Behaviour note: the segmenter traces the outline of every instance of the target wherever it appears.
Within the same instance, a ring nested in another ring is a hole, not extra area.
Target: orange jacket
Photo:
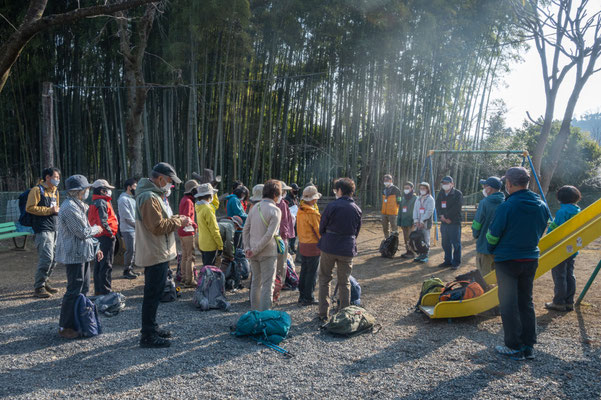
[[[384,215],[398,215],[399,204],[401,200],[401,192],[399,188],[393,185],[389,187],[384,189],[382,196],[382,206],[381,213]]]
[[[299,243],[318,243],[320,238],[319,229],[320,219],[321,217],[319,211],[314,208],[303,203],[297,213],[297,230]]]

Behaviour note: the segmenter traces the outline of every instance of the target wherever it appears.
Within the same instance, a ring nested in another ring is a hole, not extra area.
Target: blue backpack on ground
[[[236,263],[236,268],[240,280],[245,280],[249,278],[250,270],[249,262],[244,253],[243,249],[236,249],[235,254],[234,262]]]
[[[91,337],[96,336],[102,333],[102,330],[96,306],[93,302],[84,295],[80,293],[75,302],[74,312],[75,330],[79,332],[82,337]]]
[[[235,326],[235,331],[232,333],[236,336],[250,336],[262,343],[266,342],[277,345],[285,339],[289,331],[291,324],[291,319],[288,313],[281,311],[269,310],[263,311],[250,311],[242,315]]]
[[[361,306],[361,287],[356,279],[351,275],[349,278],[351,289],[351,293],[350,304],[352,305]],[[338,290],[338,286],[337,284],[332,297],[333,300],[335,298]]]
[[[32,227],[33,223],[33,218],[32,214],[28,213],[26,210],[26,206],[29,194],[32,189],[29,189],[19,195],[18,200],[20,215],[18,222],[23,226],[28,227]],[[44,189],[42,185],[38,185],[40,192],[41,196],[44,196]]]

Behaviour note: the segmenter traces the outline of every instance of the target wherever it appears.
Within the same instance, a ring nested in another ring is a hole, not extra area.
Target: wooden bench
[[[27,241],[27,237],[32,234],[29,232],[18,232],[16,226],[14,222],[9,222],[5,223],[0,223],[0,240],[12,238],[16,249],[19,250],[24,250]],[[24,238],[22,246],[18,246],[16,238],[18,237],[22,237]]]

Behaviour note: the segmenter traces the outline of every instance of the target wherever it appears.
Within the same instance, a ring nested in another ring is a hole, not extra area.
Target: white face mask
[[[420,194],[422,195],[426,195],[427,194],[427,190],[422,189],[421,191],[420,189]]]
[[[333,190],[333,192],[335,196],[336,199],[340,198],[340,197],[337,190]]]
[[[60,179],[51,179],[50,181],[52,185],[57,187],[60,183]]]
[[[89,196],[89,189],[86,189],[83,195],[83,196],[82,200],[86,200]]]
[[[386,187],[390,187],[392,184],[392,182],[384,182],[384,184]]]
[[[407,194],[411,193],[411,190],[409,189],[404,189],[404,192],[407,196]]]
[[[451,189],[451,185],[449,184],[444,184],[443,186],[442,184],[442,189],[446,191],[449,191]]]
[[[278,204],[280,204],[283,199],[283,196],[279,196],[276,202]]]
[[[486,189],[486,188],[483,188],[482,193],[484,196],[485,197],[489,196],[488,195],[488,193]]]
[[[165,195],[167,197],[169,197],[170,196],[172,192],[171,193],[171,188],[169,187],[166,192]]]
[[[107,190],[106,192],[106,196],[108,197],[112,197],[112,190]]]

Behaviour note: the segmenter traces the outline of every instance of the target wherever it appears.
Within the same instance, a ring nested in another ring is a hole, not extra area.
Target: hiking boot
[[[302,306],[308,306],[315,305],[319,304],[318,301],[317,301],[313,299],[308,300],[304,299],[299,299],[299,304]]]
[[[404,259],[409,258],[415,257],[415,254],[413,253],[407,252],[403,254],[400,257]]]
[[[441,268],[445,268],[452,267],[452,264],[444,262],[442,263],[441,263],[436,267]]]
[[[34,292],[34,297],[41,298],[47,298],[51,297],[51,294],[47,291],[45,287],[39,287],[41,288],[36,288]]]
[[[55,288],[51,286],[49,281],[46,281],[45,286],[46,291],[51,294],[54,294],[58,292],[58,289]]]
[[[525,360],[525,358],[524,354],[521,350],[517,350],[511,349],[506,346],[497,345],[495,349],[497,353],[508,357],[514,360],[518,361]]]
[[[128,270],[126,271],[124,271],[123,276],[124,279],[131,279],[129,280],[137,279],[138,275],[133,272],[134,271]]]
[[[535,357],[533,351],[533,347],[524,345],[522,348],[522,350],[523,354],[526,359],[531,360],[535,359]]]
[[[556,304],[552,302],[547,302],[549,303],[545,303],[544,306],[546,309],[558,311],[567,311],[566,309],[566,305]]]
[[[452,271],[453,269],[454,271],[459,269],[460,267],[459,263],[458,265],[452,265],[451,267]]]
[[[69,328],[59,328],[59,329],[58,333],[60,337],[67,339],[75,339],[79,337],[80,336],[79,332]]]
[[[419,255],[416,256],[418,257],[415,257],[413,261],[418,262],[422,262],[422,261],[424,257],[427,258],[427,256],[423,254]]]
[[[153,335],[153,336],[142,337],[139,344],[141,348],[163,348],[170,347],[171,343],[170,341],[162,338],[157,335]]]
[[[565,307],[565,311],[569,312],[574,310],[574,305],[572,304],[566,304]]]
[[[156,333],[156,334],[158,337],[166,339],[167,338],[171,338],[172,336],[172,332],[168,330],[157,328]]]
[[[319,321],[321,325],[326,324],[328,322],[328,318],[327,316],[323,316],[321,315],[317,318],[319,318]]]

